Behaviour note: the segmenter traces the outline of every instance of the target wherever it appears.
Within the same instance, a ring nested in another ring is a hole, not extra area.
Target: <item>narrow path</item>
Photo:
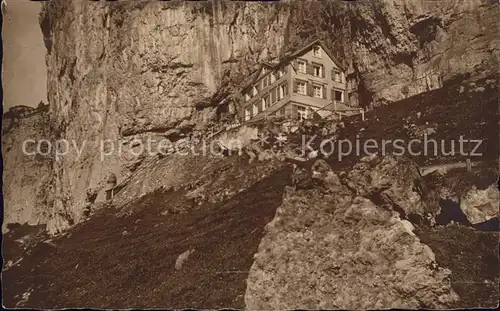
[[[442,170],[447,171],[451,169],[460,168],[466,168],[468,164],[464,161],[458,161],[460,162],[456,162],[444,164],[435,165],[421,166],[420,169],[421,175],[424,176],[434,171],[440,169],[444,169]],[[478,161],[474,162],[471,161],[471,167],[473,167],[478,166],[478,165],[483,162]]]

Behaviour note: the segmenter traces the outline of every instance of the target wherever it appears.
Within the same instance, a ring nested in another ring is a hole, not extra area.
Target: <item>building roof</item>
[[[318,45],[322,47],[323,49],[336,65],[343,71],[345,71],[345,67],[339,62],[330,50],[324,43],[324,42],[319,39],[316,39],[299,49],[293,52],[289,57],[290,58],[294,58],[302,55],[309,51],[313,46]]]
[[[257,71],[249,82],[245,83],[242,89],[244,91],[248,89],[252,85],[253,85],[258,78],[262,68],[267,68],[274,69],[289,63],[294,59],[308,52],[313,46],[318,45],[323,49],[334,63],[343,71],[345,71],[345,67],[335,58],[333,54],[324,43],[324,42],[319,39],[316,39],[307,44],[291,53],[281,58],[280,62],[273,63],[264,61],[260,63],[259,69]]]

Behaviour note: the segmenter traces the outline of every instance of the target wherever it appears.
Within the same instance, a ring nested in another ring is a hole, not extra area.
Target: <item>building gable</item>
[[[340,70],[345,72],[345,68],[342,65],[333,55],[333,54],[326,46],[323,42],[319,40],[315,40],[305,46],[301,49],[292,54],[292,59],[295,60],[299,59],[300,57],[304,57],[305,55],[310,56],[312,56],[314,47],[317,46],[320,48],[321,52],[321,58],[329,60],[336,68],[336,69],[340,69]]]

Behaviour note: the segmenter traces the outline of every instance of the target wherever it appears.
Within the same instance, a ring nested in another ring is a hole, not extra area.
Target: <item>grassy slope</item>
[[[284,186],[289,183],[290,170],[283,170],[255,184],[251,188],[216,206],[206,204],[191,212],[165,216],[160,213],[173,204],[192,204],[184,198],[182,192],[156,192],[144,198],[145,208],[128,217],[117,218],[113,209],[104,210],[90,220],[70,230],[71,236],[54,240],[55,248],[44,243],[37,246],[29,257],[24,259],[21,265],[4,272],[4,305],[12,308],[19,299],[15,294],[22,294],[31,287],[37,287],[24,307],[43,308],[84,307],[103,308],[189,307],[200,308],[243,307],[243,296],[246,286],[245,281],[255,253],[262,236],[264,227],[274,216],[275,210],[281,203]],[[178,255],[191,248],[195,249],[182,268],[178,271],[173,268]]]
[[[448,82],[443,88],[420,94],[373,110],[366,113],[366,120],[362,122],[360,114],[343,120],[346,126],[341,132],[338,139],[348,139],[354,144],[357,134],[362,145],[367,139],[374,139],[380,144],[381,140],[389,140],[402,139],[407,143],[414,138],[423,139],[423,136],[411,136],[405,128],[406,120],[411,124],[424,127],[427,121],[430,126],[437,125],[435,134],[429,135],[427,139],[435,139],[438,143],[438,149],[440,140],[444,140],[446,144],[445,152],[450,150],[449,144],[451,140],[455,140],[455,151],[459,152],[458,141],[461,134],[466,139],[480,139],[484,141],[476,152],[483,154],[479,157],[471,157],[472,161],[487,161],[493,163],[499,160],[499,95],[498,84],[500,80],[500,76],[497,75],[474,81],[475,85],[471,86],[469,82],[457,80]],[[420,165],[430,165],[448,163],[456,161],[465,161],[465,157],[458,154],[454,156],[435,156],[431,154],[427,156],[412,156],[413,160]],[[347,156],[339,162],[337,156],[332,156],[330,161],[333,166],[339,168],[347,168],[361,158],[353,153]],[[417,144],[413,148],[417,152],[424,147]],[[496,79],[496,82],[487,84],[486,80]],[[475,91],[479,87],[484,87],[484,91]],[[421,112],[421,117],[417,118],[417,112]],[[463,92],[459,91],[463,85]],[[492,164],[497,168],[497,164]]]

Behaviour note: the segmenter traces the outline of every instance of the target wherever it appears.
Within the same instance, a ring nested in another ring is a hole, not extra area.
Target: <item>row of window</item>
[[[299,73],[308,74],[317,77],[321,78],[325,78],[326,75],[325,70],[323,65],[315,63],[314,62],[310,64],[305,60],[297,60],[296,66]],[[342,76],[341,71],[333,69],[331,71],[331,80],[339,83],[342,83]]]
[[[283,107],[274,113],[274,116],[283,117],[289,117],[296,118],[300,120],[304,120],[310,118],[308,117],[312,116],[313,110],[309,107],[304,106],[295,104],[291,104],[293,105],[289,106],[290,109]]]
[[[296,80],[294,82],[294,87],[293,91],[294,93],[318,98],[327,99],[327,87],[323,85],[317,85],[306,81]],[[343,92],[335,89],[331,89],[330,100],[336,100],[334,101],[344,102]]]
[[[250,106],[245,109],[245,120],[247,121],[251,118],[259,113],[264,111],[283,98],[288,95],[288,85],[286,82],[270,90],[270,92],[263,95],[260,101],[261,102],[257,101]]]
[[[245,95],[245,101],[247,101],[258,94],[261,90],[272,84],[278,80],[282,77],[286,75],[287,71],[286,67],[282,68],[282,69],[272,72],[261,79],[257,84],[253,86],[252,90],[249,94],[248,91]]]

